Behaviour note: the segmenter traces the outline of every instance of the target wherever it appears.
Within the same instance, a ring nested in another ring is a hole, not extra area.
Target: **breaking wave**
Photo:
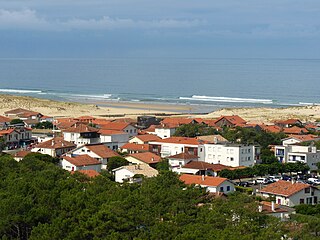
[[[273,104],[273,100],[269,99],[263,99],[245,98],[240,98],[222,97],[203,96],[199,95],[194,95],[191,97],[179,97],[180,100],[202,101],[217,102],[221,102],[240,103],[252,103],[269,104]]]
[[[0,92],[9,93],[39,93],[39,94],[43,92],[39,90],[32,90],[16,89],[0,89]]]

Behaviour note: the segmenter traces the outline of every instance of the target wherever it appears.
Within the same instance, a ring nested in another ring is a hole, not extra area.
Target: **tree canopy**
[[[184,185],[175,173],[168,171],[162,171],[157,177],[144,179],[143,184],[119,184],[111,181],[105,173],[91,180],[78,174],[72,174],[62,169],[50,161],[43,160],[36,155],[31,155],[19,162],[14,161],[11,156],[5,155],[0,157],[0,234],[3,239],[164,239],[278,239],[285,235],[295,237],[299,239],[315,239],[311,232],[303,231],[303,236],[299,230],[289,228],[291,225],[258,212],[256,203],[252,197],[239,193],[230,196],[226,199],[214,198],[202,188]],[[310,225],[303,225],[302,229],[307,229]]]

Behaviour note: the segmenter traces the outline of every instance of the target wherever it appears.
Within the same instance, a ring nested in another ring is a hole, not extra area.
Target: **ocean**
[[[227,107],[254,107],[261,106],[278,107],[312,105],[320,105],[320,60],[316,59],[231,59],[165,58],[113,58],[111,59],[0,59],[0,94],[24,95],[57,100],[83,102],[97,102],[102,105],[112,101],[159,103],[198,106],[198,111],[204,112]]]

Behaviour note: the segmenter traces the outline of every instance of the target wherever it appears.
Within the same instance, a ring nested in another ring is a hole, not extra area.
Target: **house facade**
[[[213,193],[220,193],[229,194],[235,191],[235,185],[230,181],[226,178],[216,177],[207,176],[201,175],[203,176],[196,175],[184,174],[180,176],[180,180],[186,184],[189,185],[193,185],[200,186],[206,188],[207,191]]]
[[[62,168],[68,171],[90,170],[94,170],[98,172],[102,171],[101,170],[101,163],[97,160],[93,158],[88,155],[79,155],[77,156],[65,156],[61,158],[60,164]]]
[[[280,181],[270,184],[259,191],[261,195],[266,198],[271,197],[275,198],[275,202],[278,204],[287,206],[292,207],[301,204],[309,204],[314,205],[319,203],[320,197],[320,190],[308,184],[294,182],[288,181],[278,180]]]
[[[146,164],[141,164],[143,165],[135,165],[123,166],[112,170],[115,176],[115,181],[121,183],[125,182],[126,181],[130,183],[132,183],[141,182],[142,180],[141,176],[148,177],[154,177],[158,175],[158,171],[155,169]]]
[[[85,124],[81,123],[77,123],[70,127],[68,128],[63,131],[63,136],[66,141],[73,143],[79,146],[87,144],[93,144],[100,143],[100,136],[99,129],[88,126]]]
[[[76,145],[70,142],[65,141],[63,138],[60,138],[56,137],[46,141],[42,142],[36,145],[35,146],[35,147],[31,149],[31,152],[37,152],[43,154],[47,154],[53,157],[59,157],[64,154],[76,148]]]

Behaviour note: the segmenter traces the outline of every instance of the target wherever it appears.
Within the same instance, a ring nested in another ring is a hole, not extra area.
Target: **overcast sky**
[[[53,0],[0,0],[0,57],[56,57],[71,58],[138,57],[202,57],[217,58],[226,57],[297,58],[320,58],[320,0],[314,0],[198,0]]]

